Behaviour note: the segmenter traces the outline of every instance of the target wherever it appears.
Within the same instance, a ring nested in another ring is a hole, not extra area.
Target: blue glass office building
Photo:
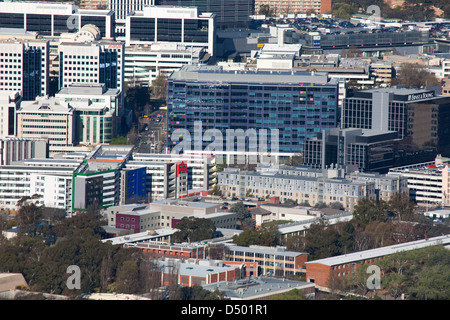
[[[168,114],[167,121],[168,147],[172,149],[179,145],[178,137],[172,133],[177,129],[187,129],[195,141],[195,126],[201,122],[201,128],[203,132],[209,129],[219,129],[225,138],[227,129],[255,129],[259,132],[265,128],[270,136],[270,129],[278,129],[278,151],[283,152],[302,152],[305,139],[315,136],[324,129],[337,127],[338,103],[338,84],[336,80],[328,78],[326,73],[262,71],[227,71],[219,66],[185,66],[169,76],[167,102]],[[210,143],[203,141],[203,147]],[[270,151],[270,140],[268,150]]]

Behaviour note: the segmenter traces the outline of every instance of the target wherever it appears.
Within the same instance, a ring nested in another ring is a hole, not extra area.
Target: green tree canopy
[[[180,230],[173,234],[172,238],[174,242],[193,242],[200,241],[213,238],[215,233],[216,229],[213,222],[209,219],[192,217],[183,217],[181,221],[174,227]]]

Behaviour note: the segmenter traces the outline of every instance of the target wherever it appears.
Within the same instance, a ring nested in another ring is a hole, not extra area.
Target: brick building
[[[304,253],[288,251],[283,247],[278,247],[252,246],[247,247],[241,246],[229,246],[226,251],[225,256],[225,263],[234,262],[239,262],[243,263],[256,262],[258,267],[253,269],[256,272],[255,276],[262,275],[273,275],[277,276],[296,275],[304,272],[303,268],[307,260],[308,254]]]
[[[445,235],[437,237],[398,244],[379,248],[332,257],[306,262],[306,281],[314,284],[319,288],[326,290],[329,288],[329,281],[333,276],[337,279],[350,276],[353,272],[357,271],[357,267],[365,264],[372,265],[376,264],[379,259],[382,259],[386,256],[399,252],[423,248],[428,246],[439,245],[450,246],[450,235]]]
[[[197,260],[193,263],[185,263],[170,259],[166,260],[160,262],[160,267],[162,268],[161,285],[166,286],[175,282],[179,285],[185,286],[204,285],[225,281],[233,281],[241,279],[243,275],[242,265],[230,266],[232,265],[224,265],[221,261],[211,260]]]

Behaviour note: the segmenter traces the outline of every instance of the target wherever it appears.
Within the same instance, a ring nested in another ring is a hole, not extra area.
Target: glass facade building
[[[437,96],[433,90],[423,89],[411,89],[396,87],[380,88],[355,92],[344,99],[342,110],[342,128],[356,128],[398,132],[399,137],[402,141],[402,148],[406,150],[430,150],[430,160],[434,159],[437,153],[448,154],[450,147],[449,125],[450,119],[450,97],[444,96]]]
[[[245,71],[247,72],[224,71],[221,67],[212,66],[185,66],[169,76],[167,101],[168,113],[168,148],[175,148],[180,143],[175,129],[187,129],[193,138],[201,122],[202,135],[207,130],[219,130],[225,139],[227,130],[244,130],[255,129],[258,138],[263,138],[261,129],[267,129],[266,134],[270,136],[270,129],[278,129],[278,151],[283,152],[302,152],[304,140],[316,135],[326,128],[333,128],[337,127],[338,84],[334,80],[330,80],[326,73]],[[202,142],[202,148],[206,148],[211,141],[203,137]],[[267,150],[271,151],[271,146],[274,142],[271,138],[267,140]],[[249,136],[245,147],[251,147]]]

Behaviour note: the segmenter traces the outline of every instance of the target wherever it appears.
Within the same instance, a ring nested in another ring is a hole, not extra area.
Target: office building
[[[305,139],[315,136],[324,129],[337,127],[337,115],[338,81],[328,79],[327,73],[252,71],[228,71],[219,66],[183,66],[179,71],[175,71],[168,79],[168,94],[167,98],[168,118],[168,147],[177,150],[179,142],[177,135],[172,136],[176,129],[186,129],[194,140],[195,131],[203,133],[210,129],[220,131],[225,142],[228,129],[245,131],[250,129],[252,134],[256,131],[256,139],[253,135],[248,142],[237,141],[235,145],[226,145],[220,150],[235,151],[235,146],[240,151],[259,152],[263,146],[265,135],[272,135],[274,130],[279,130],[277,136],[268,137],[267,151],[279,152],[302,152]],[[203,151],[211,143],[197,137],[196,141]],[[197,145],[190,146],[190,150],[198,150]],[[260,134],[258,145],[254,143],[258,138]],[[275,149],[278,142],[278,150]]]
[[[49,149],[50,156],[68,151],[78,143],[76,132],[76,120],[73,108],[67,102],[61,101],[53,97],[40,97],[34,101],[22,101],[20,108],[17,112],[17,138],[43,138],[48,139]]]
[[[108,89],[117,89],[121,91],[123,97],[124,81],[124,44],[120,42],[100,40],[96,41],[82,43],[78,42],[64,42],[59,45],[59,89],[63,88],[73,84],[79,84],[83,85],[88,84],[103,84]]]
[[[22,98],[19,91],[14,92],[10,91],[0,91],[0,138],[9,137],[14,137],[16,134],[16,111],[19,109]]]
[[[369,172],[371,171],[385,173],[394,165],[395,161],[396,142],[398,141],[398,133],[393,131],[380,131],[368,129],[357,129],[349,128],[345,129],[336,128],[323,130],[315,137],[306,140],[303,155],[303,164],[312,167],[324,169],[333,164],[340,166],[353,165],[357,167],[360,171]]]
[[[196,47],[205,48],[209,54],[214,55],[215,49],[215,15],[211,13],[199,13],[197,7],[182,7],[160,6],[147,6],[141,11],[137,11],[126,16],[126,46],[130,46],[136,44],[146,44],[166,42],[174,42],[182,45]]]
[[[331,13],[331,0],[317,0],[313,1],[301,0],[282,0],[278,1],[268,0],[255,0],[255,14],[260,13],[261,6],[268,6],[272,14],[271,16],[287,15],[292,14],[313,12],[317,14],[327,14]]]
[[[0,91],[21,91],[21,96],[24,101],[34,100],[37,96],[44,96],[48,94],[49,90],[49,42],[45,40],[35,39],[12,39],[0,40]]]
[[[251,276],[286,276],[301,275],[304,271],[304,266],[309,257],[307,253],[289,251],[284,247],[269,247],[252,245],[248,247],[231,245],[226,247],[225,260],[224,258],[225,264],[227,261],[248,262],[257,262],[258,267],[257,273]]]
[[[433,90],[421,89],[409,89],[397,87],[373,89],[355,92],[345,98],[343,103],[341,121],[342,128],[356,128],[398,132],[404,148],[408,147],[413,150],[425,150],[430,149],[435,152],[431,155],[432,159],[438,154],[450,154],[450,139],[448,123],[450,123],[450,96],[437,96]]]
[[[174,71],[179,69],[184,65],[193,65],[206,64],[210,61],[211,55],[202,47],[192,47],[187,44],[183,45],[174,43],[155,43],[147,45],[136,45],[125,47],[125,82],[135,85],[150,87],[153,81],[159,76],[166,78]]]
[[[216,24],[219,29],[237,28],[246,28],[249,24],[249,16],[254,15],[254,4],[255,0],[152,0],[152,5],[178,6],[191,7],[197,7],[200,13],[212,13],[216,15]]]
[[[92,24],[100,28],[102,38],[114,38],[115,18],[115,13],[111,10],[102,10],[78,9],[76,5],[72,3],[54,2],[9,1],[0,3],[0,28],[10,28],[21,29],[28,31],[38,32],[41,37],[58,37],[64,33],[71,33],[76,32],[84,26],[88,24]]]

